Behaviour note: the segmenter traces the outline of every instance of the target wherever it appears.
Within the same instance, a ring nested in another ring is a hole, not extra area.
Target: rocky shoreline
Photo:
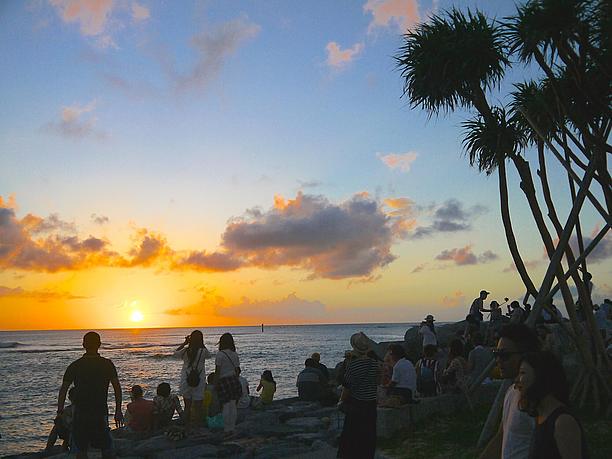
[[[338,438],[345,416],[334,407],[322,407],[318,402],[303,402],[296,397],[275,401],[263,410],[247,410],[244,420],[236,425],[236,434],[230,439],[225,438],[222,431],[213,431],[203,428],[191,433],[188,437],[180,440],[171,440],[161,430],[145,437],[140,434],[128,433],[123,430],[113,431],[115,449],[119,458],[140,459],[167,459],[179,457],[183,459],[202,458],[299,458],[335,458]],[[395,432],[402,431],[432,416],[439,416],[466,409],[466,399],[462,396],[447,394],[421,400],[420,403],[392,408],[378,408],[378,437],[391,438]],[[416,326],[406,332],[405,341],[400,341],[411,358],[419,357],[421,342]],[[456,336],[456,331],[464,329],[464,322],[437,327],[438,338],[442,347]],[[64,458],[68,456],[58,447],[51,451],[5,456],[5,459]],[[498,384],[480,387],[473,396],[473,402],[485,402],[494,399]],[[381,359],[390,342],[377,343],[372,340],[371,347]],[[100,454],[92,450],[89,457],[98,458]],[[386,456],[380,451],[376,456],[381,459]]]

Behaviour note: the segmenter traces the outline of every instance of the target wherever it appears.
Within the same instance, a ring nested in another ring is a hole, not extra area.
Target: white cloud
[[[398,154],[394,153],[385,154],[379,153],[377,155],[382,162],[390,169],[397,169],[403,172],[409,172],[412,164],[418,157],[418,153],[411,151],[407,152]]]
[[[371,13],[373,17],[368,27],[368,31],[371,32],[378,27],[397,27],[401,33],[404,33],[420,21],[419,9],[417,0],[368,0],[363,8],[366,13]]]
[[[150,18],[150,10],[146,7],[135,2],[133,2],[131,10],[132,14],[132,18],[136,21],[144,21]]]
[[[327,55],[327,64],[331,67],[338,69],[342,68],[349,64],[363,50],[364,46],[362,43],[357,43],[351,47],[343,50],[338,43],[333,41],[328,43],[326,47]]]

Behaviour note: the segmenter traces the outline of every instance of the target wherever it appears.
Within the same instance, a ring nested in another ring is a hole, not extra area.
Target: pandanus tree
[[[430,116],[451,112],[458,108],[476,111],[474,119],[464,123],[465,134],[463,143],[471,164],[487,174],[498,172],[501,216],[510,254],[528,293],[536,299],[528,324],[533,325],[542,308],[548,308],[556,291],[561,292],[572,327],[563,326],[576,344],[585,368],[575,387],[574,395],[582,388],[580,400],[584,403],[590,394],[598,407],[600,390],[612,401],[612,389],[602,373],[609,372],[610,364],[593,319],[586,259],[589,254],[610,228],[611,189],[606,160],[612,150],[607,142],[612,126],[610,119],[610,61],[609,42],[603,42],[610,38],[610,7],[608,2],[575,0],[537,0],[520,7],[516,15],[501,22],[489,21],[482,13],[462,12],[454,9],[432,18],[406,34],[397,59],[404,83],[404,94],[413,106],[425,109]],[[514,165],[520,179],[520,185],[549,258],[549,265],[539,288],[535,287],[522,259],[513,229],[508,200],[507,163]],[[516,84],[509,108],[490,106],[486,95],[500,83],[513,55],[526,64],[536,63],[543,73],[542,80]],[[551,154],[567,172],[573,204],[565,222],[561,222],[548,181],[546,161]],[[586,198],[604,219],[604,227],[593,241],[585,248],[579,216]],[[527,154],[533,147],[537,151],[538,175],[548,217],[554,231],[552,235],[539,202]],[[589,335],[585,337],[578,319],[568,280],[575,285],[589,325]],[[598,201],[591,186],[593,181],[601,187],[607,209]],[[575,231],[580,251],[576,255],[568,242]],[[589,342],[593,342],[597,349],[594,357],[589,350]]]

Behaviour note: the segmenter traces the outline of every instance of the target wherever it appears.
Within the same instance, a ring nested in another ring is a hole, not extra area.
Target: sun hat
[[[359,332],[352,335],[350,339],[350,342],[354,352],[362,355],[367,353],[370,349],[370,345],[368,337],[362,332]]]
[[[435,321],[434,316],[430,314],[426,316],[424,320],[427,321],[433,321],[431,322]]]

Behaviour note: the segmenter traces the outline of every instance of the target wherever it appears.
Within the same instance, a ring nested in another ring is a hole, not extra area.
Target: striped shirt
[[[380,369],[378,362],[370,358],[356,358],[350,361],[344,376],[344,386],[348,388],[354,398],[363,401],[369,401],[376,400],[377,390],[377,386]]]

